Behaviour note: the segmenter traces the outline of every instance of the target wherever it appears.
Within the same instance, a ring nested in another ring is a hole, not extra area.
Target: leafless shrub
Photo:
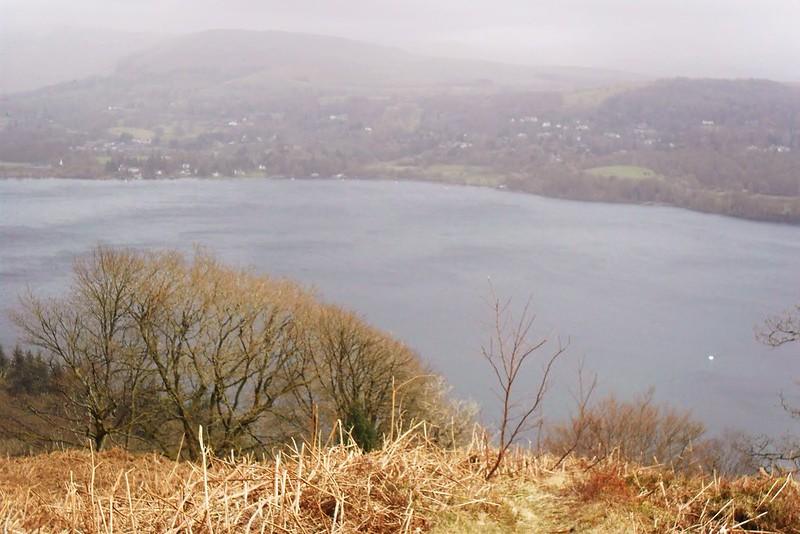
[[[762,435],[760,436],[744,436],[737,444],[737,449],[749,458],[754,466],[766,472],[785,473],[800,472],[800,440],[794,436],[786,436],[778,438]]]
[[[717,473],[724,476],[733,477],[758,474],[761,466],[749,451],[754,438],[745,432],[736,430],[727,430],[716,436],[706,439],[695,445],[693,453],[696,465],[706,472]]]
[[[800,341],[800,306],[796,306],[793,310],[788,310],[782,314],[772,316],[767,319],[762,327],[756,331],[757,338],[762,342],[773,347],[777,347],[789,343]]]
[[[316,407],[329,428],[339,420],[352,431],[356,441],[367,450],[378,447],[382,431],[387,431],[391,408],[393,380],[402,382],[422,372],[415,355],[405,346],[367,325],[354,314],[335,306],[327,305],[314,307],[306,315],[298,344],[307,368],[305,387],[300,389],[302,405],[308,410]]]
[[[785,436],[780,438],[765,436],[754,436],[747,440],[743,448],[753,461],[763,469],[782,471],[790,470],[795,471],[800,470],[800,439],[796,436]],[[780,347],[787,344],[800,342],[800,305],[793,309],[768,318],[762,326],[756,330],[756,338],[763,343],[774,348]],[[800,407],[790,401],[782,392],[780,396],[783,409],[794,419],[800,419]]]
[[[554,350],[544,358],[538,380],[533,392],[525,396],[524,400],[517,396],[517,385],[521,372],[532,357],[536,357],[549,341],[544,338],[534,341],[530,339],[535,318],[530,309],[530,301],[526,304],[518,318],[514,317],[510,309],[511,301],[501,302],[492,290],[493,333],[487,346],[483,347],[482,354],[492,370],[498,387],[501,404],[501,412],[499,420],[498,450],[488,460],[486,474],[487,479],[491,478],[500,467],[508,451],[520,436],[538,426],[542,423],[541,411],[554,363],[565,353],[566,347],[559,339]]]
[[[705,432],[704,424],[692,419],[690,412],[655,404],[652,389],[628,401],[620,401],[613,395],[606,397],[591,405],[582,405],[578,411],[569,421],[554,425],[548,430],[545,440],[545,448],[558,455],[570,453],[585,457],[605,458],[614,453],[624,459],[645,465],[656,464],[667,464],[674,467],[689,466],[695,459],[695,448],[700,445]]]
[[[383,436],[397,435],[410,426],[422,421],[427,423],[426,428],[443,439],[455,439],[456,434],[463,440],[472,417],[456,403],[448,400],[441,378],[424,368],[417,355],[405,345],[367,324],[353,313],[332,305],[316,305],[306,310],[301,320],[296,347],[304,363],[304,378],[295,390],[297,403],[307,418],[313,418],[315,427],[324,432],[341,422],[359,446],[367,451],[379,447]]]

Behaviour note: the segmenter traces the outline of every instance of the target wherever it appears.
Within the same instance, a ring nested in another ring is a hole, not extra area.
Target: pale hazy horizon
[[[7,34],[53,32],[65,28],[87,28],[172,35],[220,28],[258,30],[276,30],[330,35],[398,47],[421,54],[482,59],[529,65],[560,65],[618,70],[650,76],[765,78],[787,81],[800,81],[800,67],[795,60],[800,54],[800,41],[794,22],[800,19],[800,1],[769,0],[756,4],[746,0],[644,1],[602,0],[588,1],[475,0],[468,5],[450,0],[392,2],[381,0],[344,0],[337,3],[303,0],[288,5],[276,0],[193,0],[142,0],[135,3],[118,0],[78,0],[67,3],[50,0],[0,0],[0,32]]]

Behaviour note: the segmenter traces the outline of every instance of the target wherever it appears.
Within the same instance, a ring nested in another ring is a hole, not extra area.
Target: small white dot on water
[[[713,361],[715,358],[715,356],[713,355],[709,355],[708,358],[709,361]]]

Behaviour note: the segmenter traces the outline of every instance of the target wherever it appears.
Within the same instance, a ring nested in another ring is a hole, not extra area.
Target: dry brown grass
[[[689,475],[659,466],[645,468],[612,458],[596,464],[583,459],[573,460],[569,470],[570,481],[561,491],[565,499],[575,499],[577,508],[601,504],[604,508],[626,513],[641,532],[690,532],[707,533],[761,532],[800,533],[800,486],[791,475],[727,478],[710,475]]]
[[[429,443],[419,432],[404,434],[373,453],[363,454],[354,446],[299,445],[267,461],[216,458],[209,454],[203,463],[177,462],[156,455],[136,456],[117,450],[100,453],[69,451],[31,457],[0,460],[0,524],[5,532],[350,532],[373,533],[416,532],[654,532],[800,532],[800,488],[790,477],[725,479],[686,476],[658,468],[645,469],[611,459],[598,463],[572,458],[550,471],[555,459],[518,452],[509,455],[497,477],[487,482],[484,475],[487,451],[478,446],[446,451]]]
[[[480,506],[486,502],[488,487],[480,470],[473,466],[470,451],[448,452],[435,447],[413,434],[405,434],[374,454],[362,454],[355,446],[317,447],[303,444],[266,461],[213,458],[198,463],[174,462],[159,456],[133,456],[117,450],[96,454],[75,451],[0,461],[0,524],[12,531],[132,532],[137,531],[174,532],[413,532],[430,528],[432,519],[441,510],[467,506]]]

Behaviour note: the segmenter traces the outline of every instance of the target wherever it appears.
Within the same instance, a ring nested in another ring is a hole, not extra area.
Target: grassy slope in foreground
[[[733,480],[697,476],[685,477],[660,468],[645,469],[613,460],[592,463],[572,458],[553,470],[554,459],[520,453],[508,458],[504,471],[487,483],[480,468],[486,451],[476,447],[449,451],[408,436],[387,444],[382,450],[363,455],[354,447],[315,448],[306,446],[264,462],[211,459],[204,463],[176,463],[157,455],[135,456],[117,450],[96,454],[74,451],[0,461],[0,521],[6,532],[186,532],[348,532],[371,533],[418,532],[650,532],[800,532],[800,487],[790,478],[744,478]]]

